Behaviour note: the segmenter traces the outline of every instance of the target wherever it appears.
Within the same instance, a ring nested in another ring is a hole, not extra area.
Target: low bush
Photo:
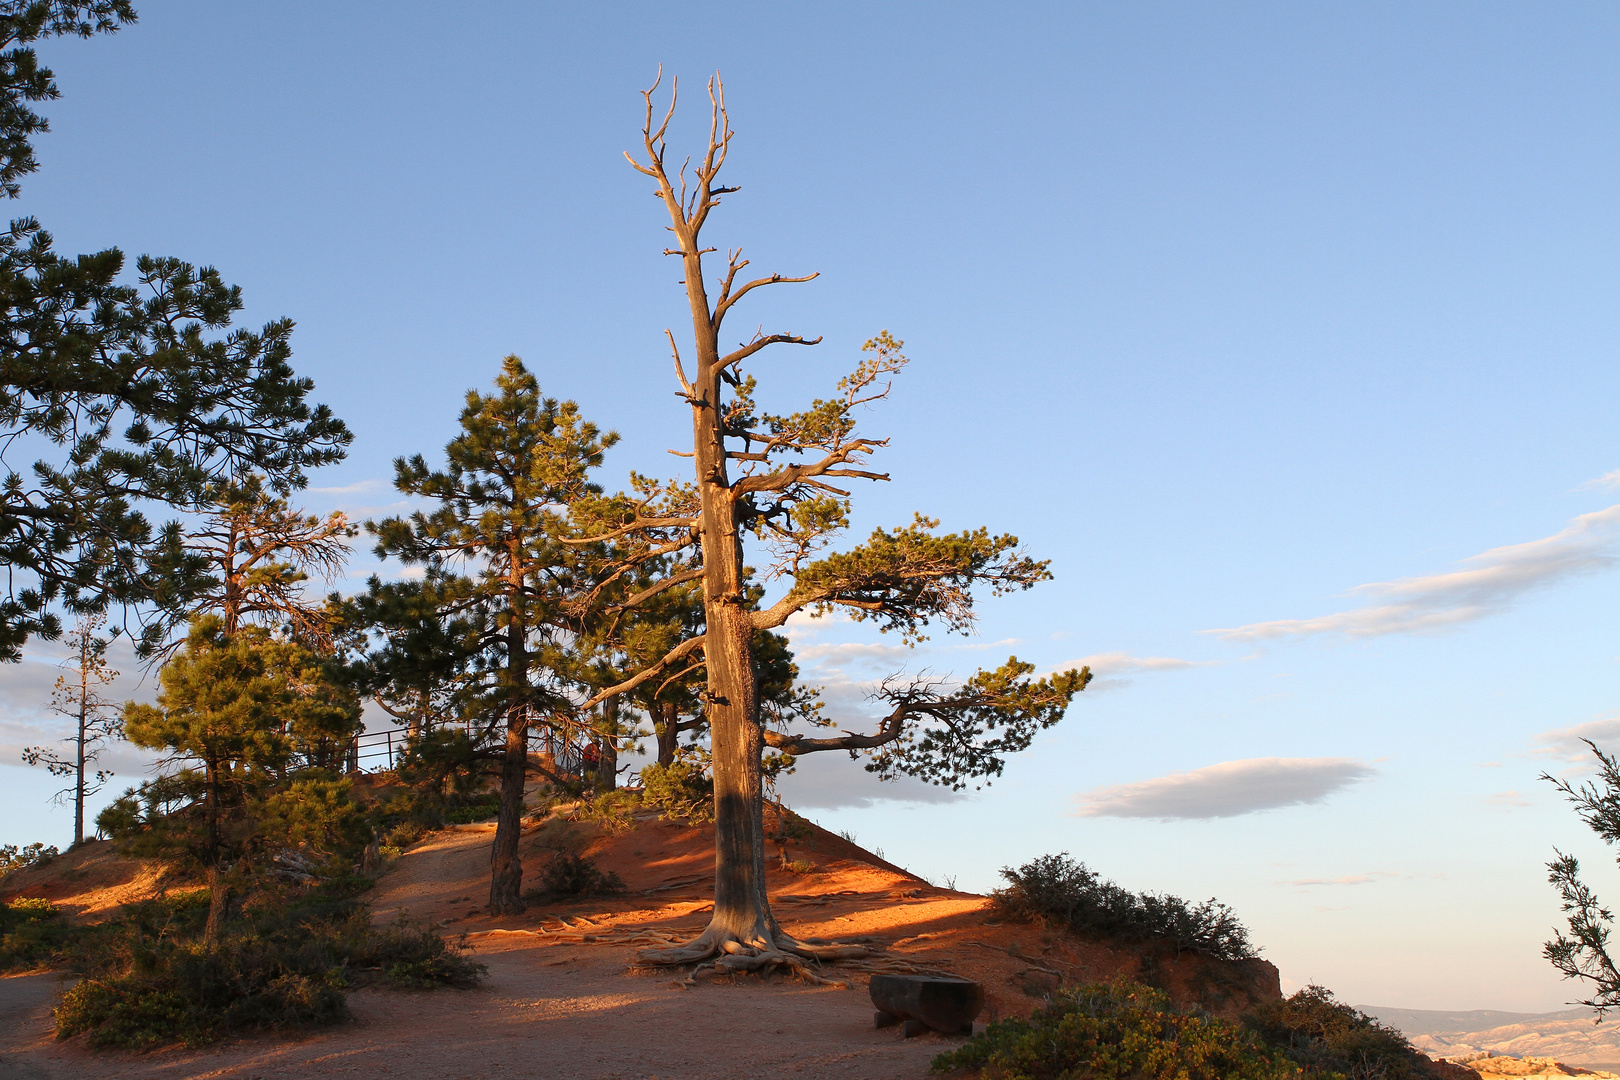
[[[57,959],[84,976],[55,1011],[58,1038],[86,1034],[90,1045],[143,1049],[173,1042],[196,1045],[242,1031],[326,1025],[348,1018],[345,990],[376,978],[405,987],[474,985],[483,969],[432,931],[401,923],[374,929],[359,894],[369,883],[363,879],[339,878],[314,887],[263,888],[251,894],[212,950],[200,940],[208,904],[206,891],[126,906],[117,919],[84,932]]]
[[[561,851],[542,870],[537,888],[532,895],[537,899],[549,897],[582,897],[614,895],[625,891],[625,885],[615,872],[601,870],[589,857]]]
[[[1298,1075],[1299,1069],[1286,1055],[1265,1045],[1257,1035],[1218,1018],[1175,1010],[1164,993],[1131,981],[1062,990],[1048,1004],[1025,1020],[1004,1020],[991,1024],[985,1034],[932,1060],[932,1073],[974,1068],[984,1080],[1169,1080],[1280,1080]]]
[[[50,963],[77,935],[79,929],[59,920],[57,910],[49,901],[41,898],[20,898],[0,907],[0,973],[28,970]]]
[[[1283,1053],[1310,1074],[1338,1073],[1352,1080],[1429,1080],[1432,1071],[1427,1061],[1400,1032],[1337,1000],[1324,987],[1310,985],[1284,1000],[1261,1004],[1244,1017],[1244,1024],[1267,1044]]]
[[[993,910],[1002,917],[1019,921],[1041,920],[1105,937],[1165,941],[1178,951],[1189,950],[1228,960],[1251,959],[1259,954],[1248,940],[1248,932],[1228,906],[1213,899],[1194,905],[1172,895],[1130,892],[1060,853],[1039,858],[1017,869],[1005,868],[1000,872],[1009,886],[992,893]]]
[[[499,811],[500,796],[494,793],[466,800],[459,805],[453,805],[446,808],[443,817],[446,824],[469,824],[495,817]]]

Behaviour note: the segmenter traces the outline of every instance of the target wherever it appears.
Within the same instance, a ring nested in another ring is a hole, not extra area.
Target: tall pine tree
[[[440,619],[461,627],[461,649],[482,666],[482,713],[505,722],[498,819],[493,851],[489,912],[510,913],[522,911],[522,870],[518,851],[527,767],[527,735],[537,716],[561,722],[573,715],[577,685],[571,672],[581,596],[588,591],[582,552],[561,542],[569,534],[567,507],[599,491],[588,475],[618,438],[583,420],[575,403],[542,397],[537,380],[516,356],[506,357],[493,394],[469,391],[460,420],[462,432],[448,443],[444,468],[432,469],[421,455],[396,461],[396,486],[402,494],[436,503],[436,509],[366,525],[377,537],[376,553],[424,568],[421,596],[431,602]]]

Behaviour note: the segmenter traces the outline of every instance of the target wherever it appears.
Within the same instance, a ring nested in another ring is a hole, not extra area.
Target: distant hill
[[[1360,1010],[1401,1031],[1409,1037],[1454,1032],[1479,1032],[1512,1025],[1533,1024],[1541,1021],[1592,1020],[1592,1010],[1577,1008],[1545,1013],[1521,1013],[1493,1010],[1450,1011],[1406,1009],[1377,1006],[1355,1006]]]
[[[1460,1011],[1416,1010],[1374,1006],[1358,1006],[1362,1011],[1403,1032],[1420,1049],[1433,1057],[1455,1057],[1486,1052],[1515,1057],[1540,1057],[1583,1066],[1612,1066],[1620,1062],[1620,1020],[1615,1019],[1595,1025],[1595,1012],[1581,1007],[1539,1014],[1486,1010]]]

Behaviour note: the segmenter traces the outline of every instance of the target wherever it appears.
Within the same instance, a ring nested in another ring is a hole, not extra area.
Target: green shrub
[[[459,805],[449,806],[444,813],[444,819],[447,824],[469,824],[485,820],[498,815],[501,797],[497,794],[489,794],[468,800]]]
[[[1040,857],[1016,870],[1005,868],[1000,872],[1009,886],[992,894],[993,910],[1003,917],[1017,921],[1042,920],[1083,932],[1114,938],[1163,940],[1175,947],[1229,960],[1251,959],[1259,954],[1248,940],[1248,932],[1228,906],[1211,899],[1194,906],[1175,896],[1132,892],[1107,880],[1062,853]]]
[[[634,813],[642,804],[641,793],[624,789],[613,789],[579,798],[570,805],[558,805],[559,815],[570,822],[599,824],[609,832],[623,832],[634,825]]]
[[[983,1080],[1153,1080],[1279,1080],[1298,1075],[1298,1067],[1283,1054],[1266,1046],[1252,1033],[1217,1018],[1174,1010],[1164,993],[1127,980],[1111,984],[1096,984],[1064,991],[1026,1020],[1005,1020],[991,1024],[986,1033],[932,1061],[931,1072],[942,1073],[958,1069],[978,1069]]]
[[[612,895],[624,892],[626,886],[617,874],[611,871],[602,871],[589,857],[560,851],[543,869],[537,888],[532,895],[537,899],[547,897],[583,897]]]
[[[207,890],[127,906],[113,922],[88,930],[58,958],[86,977],[65,998],[55,1014],[59,1038],[85,1034],[90,1045],[143,1049],[173,1042],[196,1046],[236,1032],[327,1025],[349,1017],[344,990],[362,983],[374,972],[396,986],[474,986],[484,969],[430,930],[401,923],[374,929],[359,894],[369,883],[362,878],[337,878],[314,888],[290,887],[264,889],[250,895],[211,951],[200,941],[208,907]]]
[[[31,922],[54,918],[58,913],[53,904],[46,898],[25,898],[12,899],[6,906],[7,915],[20,921]]]
[[[58,921],[58,911],[49,901],[41,898],[20,898],[0,907],[0,972],[29,970],[50,963],[77,935],[80,929]]]
[[[1376,1019],[1335,999],[1327,989],[1312,984],[1282,1001],[1263,1003],[1244,1017],[1244,1024],[1267,1044],[1285,1054],[1310,1074],[1339,1073],[1352,1080],[1430,1080],[1431,1072],[1427,1062],[1399,1031],[1379,1023]]]
[[[714,819],[713,782],[703,764],[683,757],[677,759],[667,766],[649,765],[641,771],[643,787],[642,801],[645,805],[660,809],[668,820],[682,820],[695,824],[710,822]]]

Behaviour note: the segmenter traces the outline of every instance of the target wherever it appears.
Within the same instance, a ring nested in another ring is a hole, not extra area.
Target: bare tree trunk
[[[226,919],[228,886],[221,880],[220,864],[223,853],[220,819],[221,812],[217,762],[205,760],[207,851],[207,881],[210,893],[209,909],[204,932],[204,944],[210,952],[216,947]]]
[[[595,785],[599,791],[613,791],[617,786],[619,719],[618,697],[613,695],[601,703],[601,733],[597,743],[599,755]]]
[[[763,739],[758,720],[756,678],[751,652],[753,628],[745,601],[743,551],[726,469],[727,459],[719,418],[722,374],[716,331],[711,317],[696,236],[679,221],[676,231],[680,239],[697,356],[696,400],[693,404],[694,457],[701,502],[700,537],[704,572],[706,692],[714,779],[716,871],[714,910],[709,927],[696,941],[678,950],[664,950],[669,960],[701,959],[723,949],[728,942],[773,953],[778,950],[776,927],[769,910],[765,874],[761,758]],[[657,950],[645,955],[658,960]]]
[[[721,382],[727,372],[719,346],[719,329],[725,313],[711,308],[704,278],[703,247],[698,238],[707,215],[727,189],[710,186],[724,160],[731,133],[716,83],[711,84],[712,122],[708,153],[694,175],[698,189],[688,201],[675,191],[663,167],[661,149],[664,128],[653,134],[651,91],[647,91],[647,126],[644,132],[649,165],[631,164],[657,181],[678,246],[665,254],[680,254],[694,335],[696,374],[688,385],[677,353],[677,367],[693,417],[693,456],[700,503],[699,528],[705,620],[703,647],[707,683],[706,698],[714,776],[716,869],[714,910],[709,927],[695,941],[676,948],[644,950],[640,955],[653,963],[694,963],[724,953],[716,963],[736,971],[784,963],[806,971],[796,954],[830,957],[864,955],[863,947],[812,947],[781,933],[770,911],[767,894],[761,760],[764,739],[758,715],[757,680],[752,654],[754,628],[748,601],[738,499],[728,475]],[[751,283],[732,295],[731,284],[740,265],[735,255],[720,292],[729,304],[751,289]],[[772,341],[800,341],[789,334],[759,338],[743,350],[756,351]],[[774,275],[758,284],[788,280]]]
[[[81,675],[80,701],[77,719],[76,759],[74,847],[82,845],[84,841],[84,815],[86,795],[85,769],[86,763],[86,740],[87,708],[85,702],[88,690],[84,659],[81,657],[80,671]]]
[[[527,775],[527,733],[529,716],[525,692],[527,666],[523,627],[514,614],[508,626],[508,675],[510,680],[505,751],[501,769],[500,792],[501,797],[491,858],[492,873],[488,909],[491,914],[518,914],[526,908],[521,896],[522,871],[519,843],[521,836],[524,788]]]
[[[657,765],[666,768],[674,763],[678,747],[678,739],[680,731],[678,709],[674,702],[655,702],[652,708],[654,720],[654,727],[657,744]]]

